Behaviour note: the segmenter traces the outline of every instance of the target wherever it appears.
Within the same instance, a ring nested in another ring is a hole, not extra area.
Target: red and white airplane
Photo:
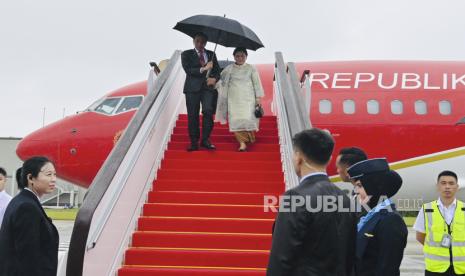
[[[405,183],[398,198],[408,200],[403,204],[420,205],[422,200],[430,200],[436,197],[434,190],[435,176],[442,170],[448,169],[459,173],[459,184],[465,185],[465,62],[407,61],[347,61],[343,62],[315,62],[295,63],[299,75],[309,69],[308,83],[311,88],[311,110],[310,115],[313,126],[329,130],[336,141],[335,156],[342,147],[355,146],[363,148],[370,157],[387,157],[392,166],[402,175]],[[46,155],[55,162],[59,177],[83,187],[88,187],[113,147],[118,135],[124,130],[146,94],[146,82],[139,82],[113,91],[97,101],[84,111],[56,122],[34,132],[23,139],[16,150],[22,160],[34,155]],[[266,114],[271,114],[270,108],[272,99],[274,64],[257,65],[265,91],[264,105]],[[330,175],[337,175],[333,162],[329,168]]]

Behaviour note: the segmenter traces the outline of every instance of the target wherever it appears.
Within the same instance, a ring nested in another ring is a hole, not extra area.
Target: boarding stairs
[[[247,152],[237,152],[238,145],[226,125],[215,124],[211,139],[218,149],[214,151],[201,150],[193,152],[186,152],[188,144],[187,119],[182,92],[185,75],[180,63],[180,51],[175,51],[165,70],[155,79],[153,71],[149,77],[147,97],[95,178],[76,220],[70,245],[65,274],[59,271],[58,275],[117,275],[121,276],[140,275],[245,275],[252,276],[265,275],[271,243],[272,229],[276,213],[270,212],[265,200],[266,196],[277,196],[298,183],[292,167],[292,134],[309,124],[299,122],[298,109],[292,110],[289,104],[298,104],[302,100],[292,99],[295,95],[289,74],[294,69],[285,65],[281,54],[277,53],[272,114],[261,119],[256,143],[249,146]]]

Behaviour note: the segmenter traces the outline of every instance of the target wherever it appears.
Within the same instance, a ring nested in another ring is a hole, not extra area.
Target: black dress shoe
[[[208,141],[204,141],[201,143],[201,147],[203,147],[209,150],[215,150],[216,148],[215,146]]]
[[[199,150],[199,147],[197,143],[193,144],[191,144],[187,149],[188,152],[197,151]]]

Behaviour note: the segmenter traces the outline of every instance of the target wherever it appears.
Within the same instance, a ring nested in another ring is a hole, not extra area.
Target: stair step
[[[167,216],[190,217],[213,217],[236,218],[261,218],[274,219],[277,215],[272,210],[261,205],[231,205],[209,204],[188,204],[172,203],[174,204],[166,203],[145,203],[143,209],[143,216]]]
[[[138,231],[168,231],[205,232],[211,232],[228,233],[232,232],[259,233],[267,234],[271,233],[274,221],[273,219],[250,219],[214,218],[203,218],[181,217],[140,217],[138,221]]]
[[[181,266],[167,267],[145,266],[128,266],[124,265],[118,272],[118,276],[187,276],[185,275],[192,276],[265,276],[266,272],[265,269],[254,269],[238,268],[202,267],[185,267]]]
[[[230,134],[226,135],[219,135],[215,133],[212,133],[210,137],[210,141],[215,144],[218,143],[238,143],[234,136],[235,135]],[[279,143],[279,140],[277,136],[266,136],[262,135],[256,137],[256,143],[271,144],[275,144]],[[173,134],[171,137],[171,141],[176,142],[190,142],[190,139],[188,135],[182,134]]]
[[[275,128],[267,128],[265,129],[261,128],[256,134],[257,137],[262,136],[274,136],[278,137],[278,130]],[[227,128],[223,126],[215,126],[212,135],[233,135],[233,133]],[[183,128],[177,126],[174,130],[173,134],[189,135],[188,134],[188,129],[187,127]]]
[[[265,251],[239,251],[217,250],[190,250],[168,249],[129,248],[126,252],[125,257],[125,264],[130,265],[151,265],[172,266],[181,264],[187,266],[214,267],[226,267],[263,268],[267,266],[269,252]]]
[[[208,177],[204,177],[205,180],[192,180],[158,179],[154,182],[153,189],[155,191],[194,191],[217,192],[239,192],[262,193],[271,193],[280,194],[284,192],[284,181],[252,181],[250,180],[246,181],[231,179],[225,180],[220,182],[215,180],[208,179]]]
[[[277,124],[276,121],[268,120],[264,120],[259,123],[259,128],[277,128]],[[187,120],[178,120],[176,123],[176,127],[187,127],[188,123]],[[219,127],[229,127],[226,125],[222,125],[218,123],[214,123],[214,128],[218,126]],[[202,124],[200,120],[200,125]]]
[[[231,151],[236,152],[236,154],[240,154],[245,155],[249,154],[251,152],[279,152],[279,144],[272,144],[256,143],[248,145],[247,152],[237,152],[238,148],[238,142],[231,142],[229,143],[213,143],[216,147],[218,152]],[[168,145],[168,150],[186,150],[189,145],[189,142],[181,142],[171,141]],[[200,151],[209,151],[203,148],[200,148]]]
[[[272,121],[276,122],[277,118],[278,117],[270,115],[268,116],[264,116],[261,118],[259,119],[262,121]],[[179,114],[178,120],[187,120],[187,114]],[[200,114],[200,118],[202,118],[202,114]]]
[[[240,171],[249,170],[259,171],[278,172],[282,170],[281,162],[275,161],[265,161],[247,160],[241,161],[219,160],[205,160],[201,162],[192,162],[192,160],[186,159],[167,159],[162,161],[161,169],[177,169],[181,168],[184,170],[189,171],[194,170],[198,171],[206,168],[210,169],[221,170]]]
[[[205,169],[197,169],[194,174],[191,170],[181,169],[163,169],[158,172],[157,179],[162,180],[202,180],[207,179],[213,181],[222,181],[230,179],[233,179],[237,181],[277,181],[284,182],[284,178],[281,171],[270,172],[266,171],[252,170],[235,171],[227,170]]]
[[[247,152],[241,152],[231,151],[227,152],[223,151],[203,151],[187,152],[186,149],[188,145],[187,143],[181,143],[184,147],[180,150],[169,150],[165,153],[164,160],[173,159],[185,159],[194,160],[200,162],[204,162],[204,160],[217,160],[240,161],[266,161],[281,162],[281,156],[279,151],[267,152],[255,152],[251,151]]]
[[[232,249],[255,250],[269,250],[271,247],[271,234],[257,234],[235,233],[190,232],[146,232],[137,231],[133,233],[132,246],[135,247],[157,247],[180,248],[198,248],[221,249]]]
[[[149,191],[148,203],[180,203],[203,204],[230,204],[257,205],[264,204],[264,200],[265,196],[280,196],[277,194],[249,193],[222,193],[218,192],[178,191]]]

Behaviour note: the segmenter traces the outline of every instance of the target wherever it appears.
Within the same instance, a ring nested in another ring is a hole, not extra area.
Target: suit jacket
[[[350,210],[351,202],[349,197],[332,183],[326,175],[316,175],[307,178],[297,187],[286,192],[285,196],[291,198],[297,196],[304,196],[306,201],[312,208],[310,212],[305,206],[297,207],[295,212],[279,212],[275,223],[272,244],[267,272],[267,276],[344,276],[349,275],[353,272],[356,226],[355,214],[351,212],[340,212],[336,210],[331,212],[323,212],[323,208],[317,209],[319,203],[322,208],[325,195],[337,199],[339,205]],[[292,205],[292,199],[288,200],[284,197],[279,205],[283,206],[284,201],[287,206]]]
[[[0,275],[19,276],[56,276],[57,271],[59,239],[57,229],[46,215],[36,195],[27,190],[22,190],[17,196],[12,199],[6,210],[3,223],[0,230]]]
[[[207,72],[200,73],[200,68],[202,67],[200,63],[199,57],[195,49],[190,49],[182,52],[181,57],[182,66],[186,74],[186,78],[184,86],[184,93],[193,93],[201,91],[204,88],[206,88],[206,77]],[[210,73],[209,77],[215,78],[218,81],[220,77],[220,68],[215,54],[211,51],[205,50],[209,61],[212,60],[213,62],[213,67]]]
[[[385,208],[372,217],[363,227],[357,235],[356,254],[356,276],[393,276],[400,275],[399,268],[403,257],[403,253],[407,243],[408,230],[404,221],[397,211],[389,212]],[[394,203],[390,207],[395,210]]]

